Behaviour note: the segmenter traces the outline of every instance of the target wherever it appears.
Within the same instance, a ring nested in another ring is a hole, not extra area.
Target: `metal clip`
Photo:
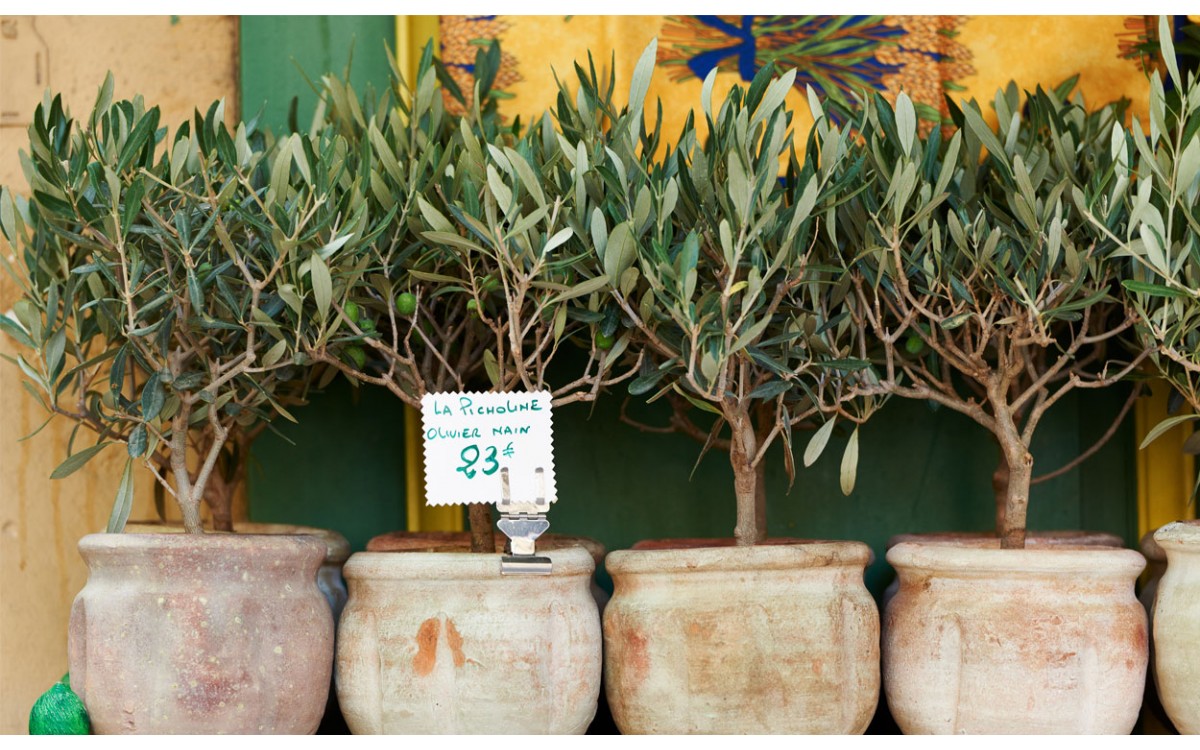
[[[549,575],[553,571],[550,558],[536,555],[536,541],[550,526],[545,514],[549,508],[544,489],[544,471],[540,468],[536,469],[538,494],[533,502],[513,502],[511,497],[510,480],[507,468],[501,468],[502,497],[498,505],[501,516],[497,526],[509,539],[509,554],[501,557],[501,575]]]

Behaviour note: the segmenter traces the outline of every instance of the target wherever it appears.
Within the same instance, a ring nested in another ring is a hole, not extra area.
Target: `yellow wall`
[[[461,531],[463,527],[463,514],[461,506],[427,506],[424,502],[424,468],[419,413],[410,407],[405,407],[406,495],[407,529],[411,531]],[[396,54],[398,68],[411,85],[415,85],[418,62],[426,44],[432,40],[436,47],[438,39],[438,16],[396,16]]]
[[[1138,473],[1138,521],[1139,535],[1144,535],[1171,521],[1195,518],[1195,506],[1192,500],[1194,469],[1194,456],[1184,452],[1184,444],[1193,433],[1193,423],[1185,422],[1170,429],[1137,453]],[[1155,381],[1150,388],[1150,395],[1140,398],[1135,413],[1135,433],[1139,445],[1155,426],[1169,417],[1168,408],[1169,385],[1163,381]]]
[[[113,447],[66,480],[49,481],[49,473],[64,459],[71,425],[59,420],[25,443],[16,441],[42,423],[46,415],[21,386],[17,368],[0,361],[0,697],[0,733],[25,733],[31,703],[66,671],[66,626],[71,602],[86,580],[86,570],[74,547],[79,536],[104,528],[125,456]],[[62,93],[71,111],[82,114],[90,108],[107,69],[114,71],[117,96],[140,94],[163,109],[163,122],[174,123],[190,116],[193,109],[225,96],[230,117],[237,116],[237,19],[232,17],[20,17],[0,16],[0,184],[26,190],[16,153],[27,144],[28,121],[46,86]],[[136,487],[134,517],[153,517],[151,478],[143,472]],[[0,272],[0,312],[10,309],[17,290],[7,275]],[[0,335],[0,353],[15,354],[12,338]]]

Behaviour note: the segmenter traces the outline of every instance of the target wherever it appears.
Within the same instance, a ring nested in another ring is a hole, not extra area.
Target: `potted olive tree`
[[[1136,118],[1129,129],[1116,129],[1112,142],[1118,182],[1104,195],[1109,204],[1124,204],[1132,216],[1125,231],[1111,225],[1099,210],[1088,211],[1088,219],[1126,255],[1122,284],[1126,303],[1136,316],[1138,337],[1159,372],[1191,408],[1191,413],[1168,418],[1147,435],[1147,444],[1178,422],[1194,420],[1200,409],[1200,349],[1197,345],[1196,317],[1200,310],[1200,218],[1197,208],[1200,188],[1200,85],[1192,71],[1185,82],[1175,57],[1167,20],[1160,20],[1161,57],[1173,90],[1167,92],[1159,71],[1151,76],[1149,138]],[[1193,520],[1168,524],[1154,533],[1153,542],[1142,548],[1166,557],[1166,569],[1151,600],[1154,643],[1154,675],[1160,699],[1172,722],[1182,733],[1200,733],[1200,701],[1196,693],[1196,647],[1200,618],[1196,571],[1200,566],[1200,524]]]
[[[228,129],[220,102],[178,128],[166,144],[157,108],[147,109],[140,98],[114,102],[110,76],[86,122],[72,120],[56,97],[35,112],[27,163],[32,199],[27,202],[5,188],[0,204],[0,225],[16,251],[21,298],[2,326],[29,350],[17,359],[36,398],[50,411],[96,433],[96,444],[76,449],[54,474],[62,477],[111,444],[129,453],[108,530],[119,533],[131,509],[134,464],[146,466],[177,504],[188,534],[107,534],[87,536],[79,543],[91,577],[72,608],[69,647],[73,683],[99,732],[306,732],[315,729],[324,708],[332,662],[333,622],[315,579],[326,546],[311,537],[202,534],[200,507],[222,454],[240,433],[287,411],[280,399],[304,373],[295,358],[295,334],[280,326],[282,301],[268,289],[291,253],[315,253],[355,231],[341,220],[352,206],[335,206],[326,199],[333,179],[315,152],[334,143],[313,144],[297,137],[269,144],[251,123]]]
[[[894,110],[880,98],[864,101],[854,124],[864,141],[855,147],[867,185],[839,213],[844,258],[855,288],[854,324],[869,332],[879,350],[879,383],[862,385],[864,392],[928,400],[965,415],[996,436],[1009,471],[999,540],[904,542],[890,549],[888,559],[897,570],[901,588],[884,613],[884,681],[889,707],[905,732],[1130,731],[1137,717],[1146,665],[1144,616],[1132,587],[1145,562],[1132,550],[1025,546],[1025,522],[1033,467],[1031,440],[1046,411],[1073,389],[1106,387],[1137,368],[1141,354],[1121,362],[1118,347],[1107,347],[1133,325],[1111,289],[1118,273],[1114,245],[1082,216],[1113,178],[1112,136],[1121,110],[1113,105],[1092,113],[1041,89],[1028,97],[1027,112],[1014,110],[998,133],[987,125],[974,101],[954,110],[956,125],[946,141],[935,128],[928,137],[918,136],[912,104],[901,94]],[[1100,201],[1106,227],[1117,228],[1128,218],[1120,205]],[[913,335],[923,346],[906,346]]]
[[[390,214],[382,233],[354,253],[340,253],[327,270],[328,297],[312,296],[315,307],[301,310],[306,352],[360,383],[381,385],[416,409],[424,395],[444,391],[547,391],[554,407],[594,399],[604,387],[636,373],[636,362],[614,371],[621,350],[588,344],[578,366],[568,362],[560,384],[547,368],[590,327],[590,315],[606,282],[581,261],[592,256],[586,225],[572,226],[573,217],[590,215],[588,192],[576,188],[571,160],[563,156],[549,119],[540,119],[525,133],[497,126],[484,115],[486,88],[476,88],[469,118],[446,121],[433,60],[426,56],[412,91],[398,80],[396,105],[364,110],[359,126],[367,136],[352,169],[351,189],[371,193],[364,199]],[[454,540],[390,536],[372,541],[373,550],[353,556],[345,569],[351,595],[340,628],[337,667],[339,700],[353,732],[584,732],[595,713],[601,668],[600,620],[589,588],[595,561],[585,548],[550,549],[551,575],[501,577],[489,506],[477,504],[470,509],[471,551]],[[540,684],[553,695],[550,700],[529,700]],[[490,53],[482,53],[479,70],[486,70]]]
[[[989,531],[946,531],[896,534],[888,540],[887,548],[906,541],[925,541],[935,539],[974,541],[1003,537],[1005,533],[1009,493],[1009,452],[997,441],[998,463],[991,480],[995,506],[994,527]],[[1119,430],[1142,391],[1141,384],[1134,384],[1120,409],[1104,433],[1070,460],[1054,468],[1031,475],[1028,481],[1030,488],[1064,475],[1081,467],[1099,452]],[[1025,545],[1071,545],[1121,547],[1125,544],[1120,537],[1110,533],[1081,530],[1026,530]],[[1000,124],[998,136],[1005,139],[1019,130],[1012,115],[1022,109],[1021,94],[1014,81],[996,92],[993,103]],[[911,327],[903,338],[904,354],[909,359],[931,359],[931,351],[915,327]],[[1010,374],[1010,390],[1025,393],[1044,374],[1038,368],[1028,368]],[[1012,414],[1015,423],[1024,424],[1035,404],[1035,400],[1027,400],[1013,405]],[[1067,99],[1079,79],[1076,75],[1053,88],[1052,95],[1059,101]],[[899,579],[894,579],[884,593],[882,601],[885,606],[899,588]],[[1068,380],[1071,374],[1068,369],[1051,376],[1047,384],[1052,386]],[[976,380],[968,379],[960,381],[982,399],[983,389]],[[1104,355],[1105,346],[1090,347],[1089,356],[1095,361]],[[1112,116],[1123,117],[1124,105],[1120,104]],[[921,321],[920,326],[927,329],[929,323]],[[941,145],[940,132],[934,143]]]
[[[691,119],[663,157],[655,156],[662,133],[643,124],[643,101],[653,66],[644,63],[635,71],[628,108],[613,105],[611,83],[584,81],[575,104],[562,95],[558,112],[565,138],[580,152],[599,156],[593,168],[607,190],[601,212],[592,220],[591,233],[604,239],[600,261],[611,281],[610,295],[631,350],[643,358],[632,393],[677,397],[716,418],[707,441],[728,440],[737,518],[733,540],[667,540],[609,554],[606,564],[616,587],[604,618],[607,694],[618,727],[627,732],[862,732],[873,715],[879,689],[877,610],[862,581],[870,550],[861,542],[767,542],[762,467],[772,443],[781,442],[790,473],[793,426],[828,416],[806,449],[806,463],[818,456],[839,417],[861,423],[880,398],[849,399],[850,383],[871,378],[858,333],[840,313],[851,287],[819,258],[830,239],[825,224],[854,177],[839,167],[854,136],[824,122],[812,138],[802,168],[792,148],[791,115],[783,103],[795,76],[761,73],[747,89],[736,87],[715,107],[712,76],[706,80],[701,99],[707,135]],[[854,432],[843,463],[843,489],[851,489],[858,444]],[[767,658],[790,668],[760,669]],[[786,178],[778,179],[781,158],[789,162]]]

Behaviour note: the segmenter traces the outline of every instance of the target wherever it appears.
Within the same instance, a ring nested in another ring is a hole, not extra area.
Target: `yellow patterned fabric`
[[[891,100],[903,88],[917,104],[928,128],[948,114],[943,94],[990,103],[997,88],[1014,79],[1020,88],[1052,87],[1079,73],[1078,89],[1088,104],[1097,106],[1125,96],[1133,101],[1133,114],[1145,114],[1148,86],[1138,45],[1155,36],[1157,17],[1135,16],[440,16],[440,51],[454,78],[469,92],[476,49],[496,38],[501,42],[502,66],[495,84],[506,96],[500,107],[505,116],[529,118],[550,106],[556,93],[555,72],[570,82],[576,61],[586,67],[589,50],[599,71],[615,65],[618,89],[627,86],[634,63],[651,39],[658,38],[658,64],[649,99],[661,98],[668,133],[680,128],[689,110],[697,107],[703,76],[717,68],[717,93],[736,82],[749,80],[764,65],[798,69],[797,84],[789,103],[799,113],[808,114],[803,88],[811,84],[826,96],[846,96],[854,89],[878,90]],[[803,115],[793,125],[801,134],[811,122]],[[1177,25],[1189,22],[1180,15]]]

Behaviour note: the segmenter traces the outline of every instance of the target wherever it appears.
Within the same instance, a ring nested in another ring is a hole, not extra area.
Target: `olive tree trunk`
[[[237,476],[227,479],[218,471],[214,471],[209,478],[208,484],[205,489],[205,501],[209,508],[213,519],[213,527],[214,531],[233,532],[233,526],[232,507],[238,484]]]
[[[1009,473],[1008,462],[1002,449],[999,453],[998,463],[992,477],[992,485],[994,494],[995,514],[995,533],[998,538],[1003,535],[1005,526],[1007,493],[1009,482]]]
[[[187,453],[187,437],[188,421],[191,413],[190,406],[184,403],[172,420],[172,432],[170,442],[171,453],[170,458],[171,471],[176,489],[176,500],[181,512],[182,519],[186,532],[192,534],[203,533],[200,511],[200,499],[193,491],[191,476],[188,470],[186,459]]]
[[[730,448],[730,461],[734,476],[736,507],[735,541],[738,546],[754,545],[766,539],[766,505],[763,463],[755,464],[759,441],[749,413],[744,411],[726,411],[726,419],[731,427]]]
[[[994,416],[995,435],[1000,445],[1004,463],[1007,467],[1007,484],[1004,490],[1003,519],[998,517],[1001,549],[1023,549],[1025,545],[1028,505],[1032,476],[1033,458],[1023,440],[1006,398],[1007,389],[993,381],[988,390]]]
[[[489,505],[484,503],[468,504],[468,520],[470,532],[472,553],[495,553],[494,527],[492,521],[491,509]]]

